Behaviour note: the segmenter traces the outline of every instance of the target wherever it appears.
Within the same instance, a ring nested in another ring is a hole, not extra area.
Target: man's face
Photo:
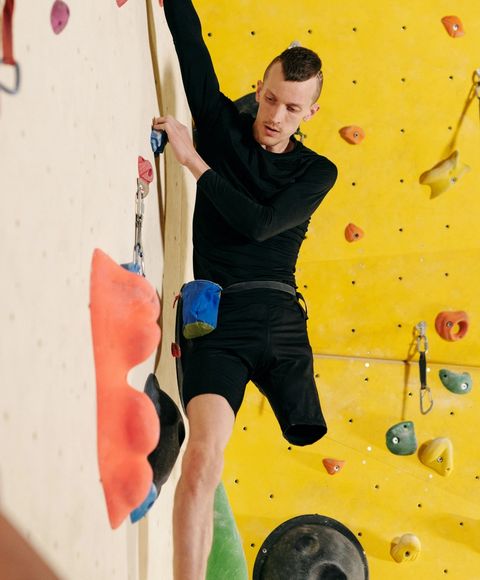
[[[253,128],[254,137],[265,149],[277,153],[288,151],[290,146],[290,138],[296,131],[302,121],[308,121],[318,109],[318,105],[311,103],[317,88],[318,79],[314,78],[301,82],[285,81],[281,62],[273,64],[264,81],[258,81],[256,95],[256,99],[259,104],[258,112]]]

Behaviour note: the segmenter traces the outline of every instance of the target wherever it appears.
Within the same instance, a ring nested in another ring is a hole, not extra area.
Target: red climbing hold
[[[326,458],[322,460],[322,462],[325,468],[330,475],[334,475],[336,474],[342,469],[346,462],[345,460],[339,460],[330,458]]]
[[[52,27],[55,34],[61,33],[67,24],[70,16],[70,11],[68,5],[62,0],[56,0],[52,6],[50,18]]]
[[[345,237],[348,242],[354,242],[360,240],[364,235],[364,234],[363,230],[354,224],[350,223],[346,226],[345,231]]]
[[[456,341],[462,339],[467,333],[469,325],[469,318],[467,313],[463,311],[449,312],[451,311],[445,311],[438,314],[435,321],[435,327],[437,332],[444,340],[451,341]],[[453,331],[458,327],[457,333]]]
[[[171,352],[173,357],[176,358],[181,358],[181,348],[177,343],[173,342],[171,345]]]
[[[463,36],[465,33],[463,25],[461,21],[457,16],[452,15],[442,18],[442,22],[449,35],[454,38]]]
[[[138,155],[138,174],[140,178],[149,183],[153,181],[154,172],[151,164],[149,161]]]
[[[128,1],[126,0],[116,0],[117,4],[117,6],[121,7],[122,6]]]
[[[347,126],[340,129],[339,132],[342,138],[346,141],[351,144],[358,144],[362,142],[365,137],[365,132],[361,127],[355,126]]]
[[[158,346],[160,338],[160,330],[157,323],[160,311],[160,304],[156,291],[144,277],[128,271],[117,264],[105,253],[97,249],[93,253],[90,287],[90,309],[97,391],[97,442],[99,469],[107,506],[109,520],[112,528],[117,528],[128,515],[143,502],[152,485],[153,475],[147,457],[158,444],[160,433],[159,419],[154,406],[148,396],[128,385],[127,376],[129,370],[149,357]]]

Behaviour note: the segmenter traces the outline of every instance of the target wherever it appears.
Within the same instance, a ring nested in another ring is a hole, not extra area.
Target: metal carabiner
[[[2,90],[9,94],[14,95],[19,92],[21,78],[20,67],[18,63],[4,63],[4,59],[0,59],[0,64],[8,64],[14,67],[15,75],[15,79],[13,88],[9,88],[0,82],[0,90]]]
[[[427,326],[425,321],[421,321],[415,327],[418,333],[417,340],[417,350],[419,353],[424,352],[424,353],[428,352],[428,340],[426,334],[426,326]],[[421,345],[423,340],[423,351]]]
[[[423,415],[428,414],[432,410],[434,402],[433,397],[431,393],[431,389],[425,385],[426,386],[421,386],[420,391],[420,410]],[[428,399],[428,408],[425,407],[425,399]]]

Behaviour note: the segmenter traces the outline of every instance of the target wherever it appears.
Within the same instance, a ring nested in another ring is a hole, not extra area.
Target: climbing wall
[[[325,83],[318,115],[302,127],[307,145],[331,158],[339,168],[339,180],[313,218],[300,257],[296,280],[308,303],[310,336],[314,352],[317,385],[329,426],[328,436],[310,448],[292,448],[283,438],[266,400],[250,385],[228,450],[224,480],[241,532],[251,572],[262,542],[281,522],[301,514],[319,513],[340,520],[357,536],[366,551],[372,579],[429,578],[479,579],[480,509],[480,453],[476,444],[480,343],[478,298],[480,245],[477,233],[480,204],[476,189],[480,143],[479,102],[476,94],[480,6],[472,0],[459,2],[385,3],[378,0],[320,3],[310,0],[263,5],[245,0],[233,9],[231,2],[198,0],[197,5],[223,91],[234,99],[252,91],[269,61],[294,40],[319,52],[324,64]],[[429,414],[420,413],[419,357],[416,325],[424,320],[428,342],[427,381],[435,405]],[[386,432],[397,423],[410,427],[412,421],[416,444],[405,457],[389,451]],[[470,393],[456,394],[442,385],[439,373],[443,368],[458,374],[469,372],[474,384]],[[416,560],[414,546],[407,547],[405,560],[397,563],[390,552],[393,539],[408,533],[416,535],[422,548]],[[454,338],[468,330],[463,338],[449,342],[436,333],[435,320],[445,312]],[[322,461],[327,458],[344,461],[331,476]],[[440,447],[429,454],[428,442],[439,440]],[[441,19],[454,15],[453,26]]]
[[[153,171],[149,194],[145,197],[142,236],[146,278],[159,295],[163,306],[160,322],[164,326],[161,348],[128,373],[128,383],[142,392],[148,375],[156,369],[160,384],[174,399],[177,395],[175,368],[170,352],[173,330],[173,299],[183,281],[191,277],[190,230],[194,183],[168,153],[155,161],[150,144],[151,118],[162,110],[190,124],[174,50],[158,0],[130,0],[126,3],[67,0],[51,18],[54,1],[23,2],[16,0],[13,21],[13,55],[21,70],[19,93],[12,95],[0,88],[0,241],[4,269],[0,291],[0,521],[2,513],[60,577],[70,580],[171,579],[172,542],[171,525],[172,496],[178,471],[164,487],[148,518],[132,526],[128,517],[116,530],[110,528],[97,460],[96,387],[89,308],[90,272],[93,250],[99,247],[117,263],[131,262],[134,244],[138,157],[148,160]],[[0,85],[12,88],[15,82],[13,66],[0,64]],[[0,578],[4,579],[5,536],[0,533]],[[21,577],[43,580],[47,576],[28,574]],[[0,0],[1,15],[7,0]]]

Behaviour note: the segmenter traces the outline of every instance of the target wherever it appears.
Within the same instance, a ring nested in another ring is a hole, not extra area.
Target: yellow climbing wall
[[[223,92],[235,99],[251,91],[269,61],[294,40],[318,51],[324,63],[325,84],[318,115],[301,129],[307,134],[306,145],[331,158],[339,167],[339,180],[314,217],[298,263],[297,282],[309,305],[309,331],[314,352],[317,383],[329,427],[328,436],[312,447],[292,449],[282,437],[266,400],[250,385],[228,450],[224,479],[243,539],[251,571],[264,538],[278,525],[292,516],[317,512],[338,519],[356,533],[366,551],[372,580],[458,578],[470,580],[480,579],[480,455],[476,438],[480,375],[477,289],[480,253],[477,221],[480,210],[476,181],[479,169],[480,127],[476,95],[464,113],[476,69],[479,65],[480,3],[472,1],[383,2],[378,0],[321,3],[311,0],[262,4],[249,0],[237,3],[196,1]],[[421,464],[417,455],[395,457],[385,446],[386,429],[404,419],[413,421],[419,446],[436,437],[450,437],[454,450],[454,469],[447,478]],[[441,195],[431,196],[430,187],[419,183],[420,175],[458,149],[459,165],[466,163],[471,169]],[[419,376],[414,337],[414,326],[422,320],[427,321],[429,381],[435,403],[431,414],[421,415],[419,407]],[[465,339],[447,343],[436,334],[434,323],[438,312],[465,310],[471,319]],[[390,542],[396,537],[409,532],[418,535],[423,547],[417,560],[397,564],[390,555]],[[475,383],[472,392],[465,396],[452,394],[439,382],[439,368],[470,372]],[[453,13],[463,21],[465,36],[449,37],[440,19]],[[367,135],[362,143],[353,146],[340,137],[339,128],[359,125]],[[326,456],[347,461],[342,471],[331,477],[321,463]],[[358,242],[348,244],[343,231],[351,221],[366,233]]]

